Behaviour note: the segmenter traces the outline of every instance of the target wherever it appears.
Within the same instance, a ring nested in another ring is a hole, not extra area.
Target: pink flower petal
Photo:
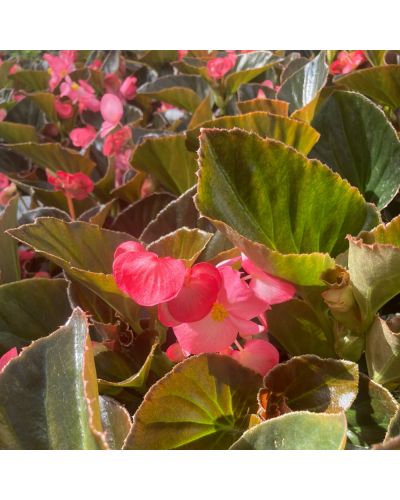
[[[238,318],[233,315],[230,316],[230,321],[236,326],[237,330],[242,337],[244,337],[256,335],[264,331],[265,329],[263,325],[260,325],[252,321]]]
[[[223,321],[216,321],[212,319],[211,314],[199,321],[191,323],[184,323],[174,328],[174,332],[183,350],[193,354],[197,354],[209,352],[218,352],[223,350],[230,346],[236,338],[237,334],[237,327],[232,323],[228,317]]]
[[[118,97],[113,94],[108,93],[103,96],[101,100],[100,107],[101,114],[104,121],[116,125],[119,123],[123,115],[123,107],[121,101]]]
[[[16,348],[14,347],[8,351],[2,356],[0,358],[0,373],[1,373],[9,362],[10,361],[14,358],[18,356],[18,353]]]
[[[267,341],[255,339],[247,342],[242,351],[233,351],[229,354],[241,364],[255,371],[264,377],[273,367],[279,363],[279,353],[273,345]]]
[[[221,286],[222,280],[218,270],[209,263],[204,262],[194,265],[191,269],[187,269],[184,285],[179,294],[171,301],[167,304],[169,312],[175,320],[186,323],[198,321],[207,315],[210,311],[216,299]]]
[[[145,252],[146,250],[142,244],[138,242],[134,241],[128,241],[119,245],[116,249],[114,255],[114,259],[115,259],[120,255],[126,252]]]
[[[170,361],[174,362],[175,363],[179,362],[185,359],[185,355],[180,346],[179,343],[174,343],[167,348],[166,353],[166,354]]]
[[[182,323],[178,321],[170,314],[167,303],[162,303],[158,305],[158,317],[159,321],[165,326],[172,327],[178,326]]]
[[[223,266],[220,270],[223,280],[223,289],[221,289],[219,300],[223,303],[227,305],[229,312],[240,318],[249,319],[256,317],[266,309],[266,305],[264,301],[255,296],[254,292],[249,287],[245,281],[241,280],[240,273],[227,266]]]
[[[182,287],[184,281],[186,268],[183,261],[168,257],[160,258],[153,252],[130,251],[121,253],[114,261],[113,266],[113,272],[116,282],[120,289],[133,298],[139,305],[146,306],[153,306],[171,300],[178,294]]]

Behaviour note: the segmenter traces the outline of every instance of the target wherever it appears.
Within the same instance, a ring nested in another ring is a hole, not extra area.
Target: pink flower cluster
[[[362,50],[350,51],[352,52],[344,51],[340,51],[335,61],[332,62],[330,69],[331,74],[335,75],[342,74],[346,74],[352,71],[358,67],[362,64],[367,60]]]
[[[267,327],[264,314],[273,304],[288,300],[294,295],[295,289],[291,284],[268,275],[252,263],[246,256],[242,255],[241,264],[243,268],[249,275],[250,283],[236,270],[231,267],[232,262],[225,262],[215,266],[203,261],[189,268],[183,260],[169,257],[158,257],[155,253],[148,251],[139,243],[131,241],[119,245],[114,255],[113,272],[117,285],[141,306],[158,306],[158,319],[166,326],[172,327],[179,344],[171,346],[167,352],[172,360],[177,361],[188,355],[209,352],[220,352],[233,357],[243,364],[264,375],[268,371],[279,361],[279,355],[275,347],[266,340],[253,337],[265,331]],[[243,347],[237,340],[238,333],[245,342]],[[258,317],[259,323],[253,320]],[[233,343],[238,349],[232,348]]]
[[[207,70],[209,77],[216,80],[220,79],[234,67],[236,62],[236,56],[235,51],[227,51],[228,55],[224,57],[218,57],[210,60],[207,64]]]

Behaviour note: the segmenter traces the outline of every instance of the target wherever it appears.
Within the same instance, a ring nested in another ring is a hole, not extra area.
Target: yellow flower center
[[[71,89],[73,90],[77,90],[79,89],[79,85],[75,82],[74,81],[71,85]]]
[[[228,315],[228,311],[226,310],[225,306],[220,303],[216,302],[212,307],[211,312],[211,317],[214,321],[221,322],[225,320]]]

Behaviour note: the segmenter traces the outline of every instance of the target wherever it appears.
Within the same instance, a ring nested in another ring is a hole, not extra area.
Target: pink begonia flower
[[[347,74],[355,69],[367,60],[362,50],[357,50],[350,52],[344,51],[340,51],[335,61],[333,61],[330,67],[330,71],[332,75],[343,74]]]
[[[73,129],[69,134],[70,139],[75,147],[85,148],[95,139],[97,132],[95,128],[91,125],[86,125],[88,126]]]
[[[73,104],[78,103],[79,108],[80,112],[81,112],[87,109],[94,112],[98,112],[100,109],[100,102],[95,95],[95,91],[92,86],[83,80],[79,80],[79,83],[72,81],[68,75],[63,82],[60,87],[60,97],[69,97]]]
[[[100,70],[102,66],[102,61],[98,59],[95,59],[88,67],[93,70]]]
[[[7,110],[3,109],[5,108],[0,108],[0,122],[4,120],[5,119],[7,114]]]
[[[34,274],[33,278],[51,278],[51,276],[48,272],[44,271],[39,271]]]
[[[170,361],[174,363],[177,363],[184,360],[186,356],[185,355],[180,346],[179,343],[175,343],[170,345],[165,352]]]
[[[178,295],[172,300],[166,303],[159,305],[159,320],[167,326],[174,326],[180,323],[185,323],[198,321],[205,317],[210,311],[217,299],[222,283],[222,279],[218,270],[213,266],[205,261],[194,265],[193,267],[186,270],[185,278],[183,286]]]
[[[123,148],[132,138],[132,134],[131,130],[128,126],[124,126],[119,130],[115,132],[108,135],[105,140],[103,146],[103,154],[108,157],[121,153]]]
[[[10,75],[12,75],[22,70],[22,67],[20,65],[16,64],[14,64],[10,69],[8,73]]]
[[[106,93],[108,93],[116,95],[119,97],[119,90],[121,85],[121,81],[115,73],[109,73],[104,76],[104,86]]]
[[[242,365],[255,371],[261,375],[264,376],[275,366],[279,363],[279,352],[271,343],[265,340],[257,339],[248,340],[241,350],[235,350],[231,349],[228,354]]]
[[[108,93],[102,97],[100,107],[100,111],[104,121],[101,128],[100,136],[104,137],[114,128],[119,124],[121,119],[123,115],[123,106],[121,100],[116,96],[112,94]]]
[[[63,119],[68,119],[72,117],[74,113],[74,110],[72,104],[68,102],[64,102],[62,101],[58,98],[56,98],[55,103],[55,109],[59,117]]]
[[[158,107],[157,108],[157,112],[163,113],[169,110],[176,109],[174,106],[168,103],[162,101]]]
[[[293,298],[296,291],[296,288],[291,283],[272,276],[264,272],[249,259],[246,255],[242,254],[242,267],[252,278],[249,285],[257,297],[265,301],[266,304],[271,305],[287,301]]]
[[[133,149],[127,149],[123,152],[120,152],[115,155],[114,165],[115,169],[115,187],[119,187],[122,183],[124,174],[130,167],[130,160],[132,155]]]
[[[182,60],[187,54],[190,51],[186,50],[178,50],[178,60]]]
[[[14,347],[8,351],[2,356],[0,358],[0,373],[2,372],[10,361],[15,358],[18,357],[18,353],[16,348]]]
[[[135,242],[127,242],[118,246],[114,255],[113,270],[113,274],[119,288],[130,296],[134,301],[143,306],[153,306],[170,300],[177,296],[183,285],[186,272],[186,267],[183,261],[169,257],[160,257],[156,254],[148,251],[141,245]]]
[[[236,56],[233,52],[227,55],[229,56],[215,58],[207,62],[207,71],[209,76],[214,79],[220,79],[235,66],[236,60]]]
[[[27,249],[20,249],[22,248],[18,249],[18,255],[21,266],[27,262],[28,262],[34,258],[36,254],[35,253],[33,250]]]
[[[55,176],[51,173],[47,171],[48,182],[53,185],[56,191],[63,191],[66,196],[72,199],[82,200],[89,196],[89,194],[93,191],[94,187],[93,181],[86,175],[80,172],[78,173],[69,173],[62,171],[57,171]]]
[[[49,82],[49,86],[50,90],[54,90],[61,81],[70,73],[76,69],[74,63],[76,56],[76,51],[60,51],[59,56],[53,55],[48,53],[44,54],[43,59],[48,63],[49,67],[48,71],[51,77]]]
[[[10,182],[8,177],[5,174],[1,173],[0,174],[0,191],[4,189],[9,186]]]
[[[137,78],[133,76],[128,76],[122,83],[119,90],[122,95],[127,101],[132,100],[136,96],[137,86],[136,87],[137,82]]]
[[[230,346],[234,341],[238,333],[242,336],[248,336],[255,335],[263,331],[264,327],[249,320],[264,312],[266,307],[265,302],[257,298],[245,281],[241,280],[240,273],[227,266],[219,269],[222,279],[222,285],[215,302],[212,306],[210,313],[198,322],[184,323],[174,327],[174,332],[183,350],[193,354],[199,354],[205,352],[219,352]]]

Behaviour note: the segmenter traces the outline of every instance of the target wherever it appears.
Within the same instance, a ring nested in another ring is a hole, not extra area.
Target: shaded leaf
[[[336,357],[334,346],[334,340],[331,323],[326,318],[324,322],[306,302],[296,299],[273,305],[271,310],[266,312],[270,334],[280,343],[291,356],[296,356],[306,354],[314,354],[323,357]]]
[[[346,442],[346,419],[344,414],[327,414],[321,413],[317,414],[304,411],[286,414],[262,423],[253,427],[244,433],[242,437],[231,446],[231,449],[238,450],[335,450],[344,449]]]
[[[71,311],[67,294],[67,281],[60,279],[52,279],[34,278],[10,283],[0,286],[0,355],[15,346],[22,347],[26,345],[31,341],[48,335],[66,321]]]
[[[359,373],[359,389],[357,397],[352,406],[346,413],[349,428],[348,437],[353,445],[367,447],[382,442],[385,436],[387,428],[391,419],[397,410],[399,406],[389,391],[372,381],[366,375]]]
[[[400,143],[395,130],[381,110],[361,94],[339,91],[335,91],[324,102],[311,123],[322,135],[310,155],[317,158],[329,166],[362,192],[367,201],[374,202],[380,210],[385,207],[395,196],[400,186]]]
[[[256,98],[243,101],[239,101],[237,105],[241,113],[248,113],[256,111],[262,111],[270,113],[287,117],[289,112],[289,106],[288,102],[275,99],[261,98]]]
[[[187,359],[178,365],[162,379],[152,386],[135,415],[132,428],[124,446],[127,449],[227,449],[247,427],[249,417],[255,408],[256,394],[261,383],[261,377],[239,364],[231,358],[214,354],[204,354]]]
[[[19,198],[17,195],[16,197],[12,198],[0,214],[0,284],[16,281],[20,279],[20,266],[17,246],[17,242],[4,232],[8,229],[17,226],[17,218]]]
[[[7,143],[34,142],[38,142],[39,140],[38,136],[34,127],[30,125],[5,121],[0,121],[0,139],[2,139]]]
[[[213,118],[212,107],[212,99],[211,94],[207,94],[205,98],[201,102],[193,113],[191,120],[188,124],[187,129],[191,129],[197,127],[202,123]]]
[[[139,145],[135,151],[131,161],[133,168],[152,174],[164,187],[173,193],[179,195],[194,185],[196,178],[195,173],[197,169],[196,155],[186,149],[185,138],[183,134],[160,137],[148,137]]]
[[[81,310],[76,309],[66,325],[47,337],[36,341],[29,347],[23,350],[19,357],[12,360],[0,376],[0,447],[4,449],[98,449],[102,431],[100,419],[97,386],[94,369],[93,355],[91,350],[86,316]]]
[[[99,400],[100,406],[102,424],[105,432],[105,439],[110,449],[118,450],[122,449],[124,441],[129,432],[131,425],[131,419],[127,410],[113,398],[106,396],[100,396]]]
[[[46,71],[22,70],[8,76],[13,84],[13,88],[20,90],[24,90],[30,92],[48,90],[50,74]]]

